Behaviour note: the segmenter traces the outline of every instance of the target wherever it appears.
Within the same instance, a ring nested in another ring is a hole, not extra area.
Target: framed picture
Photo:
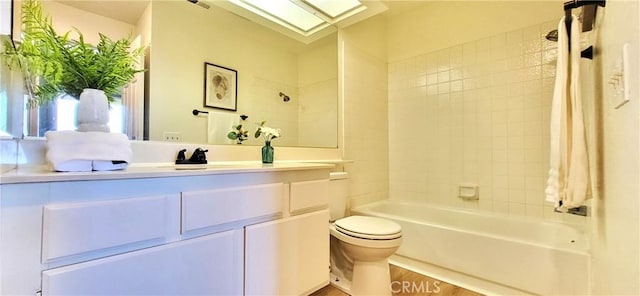
[[[205,107],[209,107],[235,111],[237,110],[237,71],[229,68],[205,62],[204,105]]]

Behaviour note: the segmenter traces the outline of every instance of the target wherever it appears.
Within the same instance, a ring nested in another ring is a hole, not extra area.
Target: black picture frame
[[[233,111],[237,111],[237,71],[233,69],[211,63],[205,62],[204,69],[204,106],[207,107]]]

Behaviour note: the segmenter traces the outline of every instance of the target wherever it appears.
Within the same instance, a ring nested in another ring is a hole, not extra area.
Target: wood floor
[[[422,295],[460,296],[476,296],[483,295],[478,293],[441,281],[398,267],[394,265],[390,265],[392,295],[397,296]],[[310,295],[314,296],[347,296],[349,295],[332,286],[329,285]]]

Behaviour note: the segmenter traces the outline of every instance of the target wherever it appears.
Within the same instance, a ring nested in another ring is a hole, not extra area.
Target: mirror
[[[279,146],[336,148],[337,144],[338,101],[337,32],[308,44],[297,41],[215,6],[207,9],[187,1],[43,1],[46,7],[55,7],[48,12],[52,17],[55,25],[59,22],[68,28],[77,27],[86,36],[108,30],[104,28],[89,28],[71,22],[73,14],[84,23],[101,23],[104,17],[96,14],[96,10],[108,15],[111,10],[117,15],[124,11],[138,11],[139,15],[135,21],[114,20],[122,25],[122,30],[108,34],[113,38],[122,38],[121,32],[128,32],[140,37],[140,43],[149,45],[145,66],[148,70],[143,84],[136,91],[144,90],[144,98],[135,109],[136,116],[127,124],[138,126],[139,140],[144,129],[144,139],[160,141],[169,136],[188,143],[237,144],[226,137],[235,124],[242,123],[250,136],[242,145],[262,145],[262,139],[254,139],[253,134],[259,123],[265,121],[267,126],[281,129],[282,137],[273,143]],[[236,111],[205,106],[205,63],[215,64],[236,71]],[[195,109],[208,112],[195,116],[191,113]],[[248,115],[244,122],[239,115]],[[74,13],[62,12],[64,7]],[[107,28],[118,29],[113,24]],[[148,6],[140,8],[140,2]],[[59,29],[63,33],[69,29]]]

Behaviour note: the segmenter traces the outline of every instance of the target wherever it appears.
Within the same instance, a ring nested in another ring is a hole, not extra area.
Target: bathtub
[[[519,292],[547,295],[585,295],[589,293],[589,262],[588,243],[584,231],[577,226],[524,217],[519,218],[501,214],[472,211],[415,203],[388,201],[381,201],[352,209],[352,214],[374,216],[390,219],[402,225],[403,243],[394,257],[411,259],[405,262],[415,262],[454,274],[460,275],[456,284],[492,294],[489,287],[500,286]],[[474,283],[464,283],[465,279]]]

